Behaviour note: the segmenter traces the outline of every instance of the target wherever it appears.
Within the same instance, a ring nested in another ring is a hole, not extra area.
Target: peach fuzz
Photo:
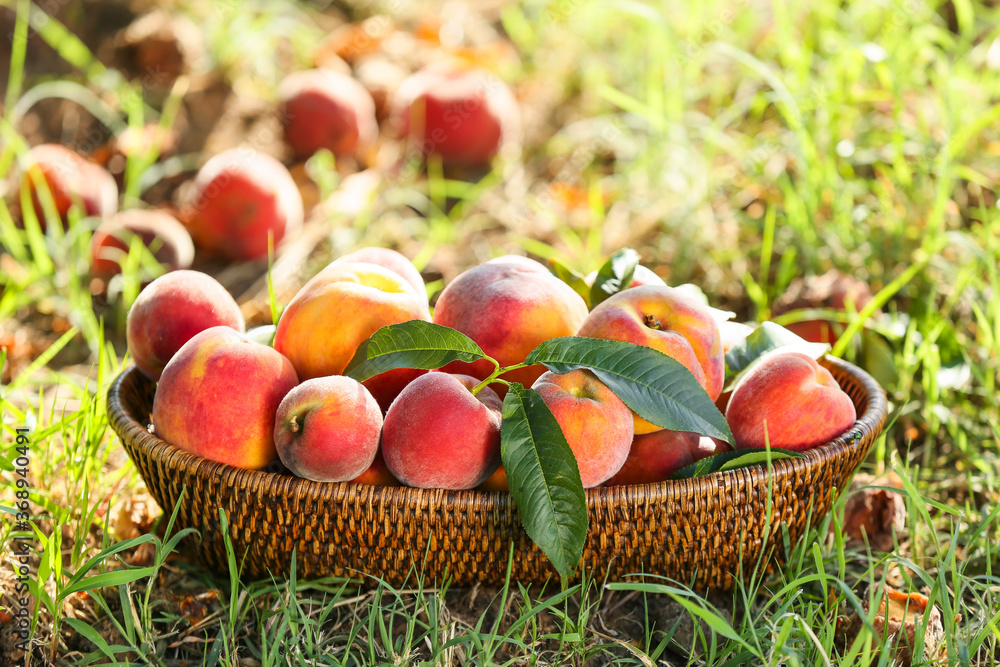
[[[408,384],[421,375],[425,374],[427,370],[402,368],[384,372],[366,380],[362,383],[371,393],[376,400],[381,409],[383,414],[387,411],[390,405]]]
[[[576,459],[584,489],[594,487],[609,479],[619,471],[628,456],[634,433],[632,414],[628,407],[590,371],[580,369],[560,375],[547,371],[531,386],[542,398],[555,417]]]
[[[126,335],[128,349],[136,365],[143,374],[153,380],[158,380],[164,368],[178,350],[195,335],[209,328],[221,325],[242,333],[245,327],[244,318],[237,303],[221,284],[209,275],[191,270],[179,270],[164,275],[152,281],[139,295],[127,314]]]
[[[323,482],[339,482],[352,480],[366,471],[372,464],[378,449],[382,422],[382,413],[375,399],[362,384],[351,378],[343,376],[328,376],[308,380],[293,388],[283,399],[277,409],[274,431],[274,442],[281,461],[291,472],[306,479]]]
[[[454,328],[472,338],[486,354],[505,366],[521,363],[536,346],[551,338],[574,335],[587,316],[587,306],[583,299],[566,284],[554,276],[540,263],[521,256],[507,256],[495,259],[464,272],[447,285],[438,299],[434,314],[434,323]],[[485,359],[473,363],[455,362],[445,367],[448,372],[465,373],[484,380],[494,371],[493,365]],[[536,365],[505,373],[502,378],[530,387],[546,369]],[[499,396],[505,395],[507,388],[500,385]]]
[[[107,281],[122,272],[121,264],[128,255],[133,237],[138,236],[146,248],[150,249],[156,259],[169,271],[190,268],[194,258],[194,246],[188,231],[176,218],[164,211],[152,209],[131,209],[119,213],[108,219],[99,226],[92,237],[90,248],[91,264],[91,276]]]
[[[423,296],[424,301],[427,301],[427,291],[423,278],[420,273],[410,260],[397,251],[391,249],[371,246],[358,249],[340,257],[332,263],[347,262],[364,262],[379,265],[396,273],[403,278],[413,287],[417,294]]]
[[[714,401],[722,392],[724,377],[724,359],[719,328],[710,311],[694,298],[675,288],[651,285],[631,288],[613,295],[593,309],[577,332],[578,336],[625,341],[655,349],[671,357],[686,367]],[[659,427],[635,416],[635,432],[639,435],[656,431]]]
[[[46,207],[42,202],[47,200],[46,186],[62,225],[66,225],[71,207],[77,206],[82,217],[91,216],[109,217],[118,210],[118,188],[113,176],[103,167],[86,159],[60,144],[40,144],[29,150],[22,160],[21,188],[26,188],[30,194],[34,212],[42,229],[46,229]]]
[[[275,248],[283,238],[296,232],[303,223],[303,201],[295,182],[286,167],[273,158],[249,148],[238,148],[225,151],[211,158],[199,171],[194,182],[191,208],[188,214],[190,232],[198,248],[227,258],[251,260],[268,257],[268,236],[272,235]]]
[[[363,153],[376,142],[378,130],[375,114],[375,105],[371,95],[360,83],[348,75],[328,69],[320,68],[291,73],[279,84],[280,112],[284,128],[284,138],[297,158],[306,159],[322,148],[329,150],[339,157]]]
[[[399,86],[394,97],[392,112],[402,135],[408,141],[409,149],[423,156],[438,156],[445,165],[470,167],[488,164],[497,154],[518,151],[521,132],[520,112],[516,99],[507,84],[486,71],[470,69],[457,62],[441,61],[430,65],[406,78]]]
[[[421,488],[470,489],[480,484],[495,472],[500,463],[500,434],[502,402],[495,392],[487,386],[474,396],[471,391],[479,382],[471,376],[435,372],[422,375],[407,386],[388,409],[383,426],[382,452],[390,472],[404,484]]]
[[[244,335],[228,327],[220,326],[202,331],[184,344],[162,372],[153,401],[152,417],[156,435],[178,447],[203,458],[246,469],[263,469],[277,459],[274,437],[276,411],[284,396],[299,383],[291,362],[271,348],[248,340]]]
[[[383,326],[417,319],[431,321],[428,306],[405,280],[394,272],[374,264],[355,262],[341,262],[329,265],[308,281],[289,303],[280,317],[274,340],[274,348],[289,358],[303,380],[321,376],[342,374],[361,343]]]
[[[734,389],[727,408],[726,417],[734,436],[737,448],[764,448],[766,442],[773,448],[804,451],[829,442],[851,427],[857,418],[853,401],[841,388],[830,372],[807,355],[795,352],[783,352],[779,349],[760,358],[739,381]]]

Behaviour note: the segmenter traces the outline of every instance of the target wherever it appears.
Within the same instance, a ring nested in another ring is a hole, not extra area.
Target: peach
[[[410,150],[423,156],[438,156],[445,165],[465,167],[486,165],[502,151],[515,151],[520,141],[520,114],[516,99],[507,85],[486,71],[469,69],[451,62],[443,61],[428,66],[405,79],[398,88],[393,103],[393,113]]]
[[[374,264],[358,262],[338,262],[328,266],[306,283],[288,304],[279,320],[274,340],[274,348],[288,357],[303,380],[321,376],[342,374],[361,343],[383,326],[417,319],[431,321],[427,304],[404,279],[394,272]]]
[[[509,491],[509,486],[505,470],[502,463],[493,474],[475,488],[479,490],[488,491]]]
[[[360,475],[350,481],[360,484],[366,484],[376,486],[401,486],[400,482],[393,476],[385,463],[384,457],[380,446],[377,450],[374,460],[368,468]]]
[[[625,341],[659,350],[682,364],[690,371],[713,400],[717,399],[723,387],[725,369],[719,328],[710,310],[696,299],[675,288],[649,285],[629,289],[613,295],[593,309],[577,332],[579,336]],[[660,429],[635,415],[635,432],[640,435]]]
[[[733,451],[733,447],[725,441],[707,436],[700,436],[698,441],[691,449],[694,460],[699,461],[714,455]]]
[[[272,236],[275,248],[281,240],[299,230],[303,221],[303,201],[294,180],[284,165],[269,156],[248,148],[239,148],[225,151],[213,157],[201,168],[194,182],[190,220],[190,230],[197,246],[209,252],[232,259],[255,259],[268,257],[268,235]]]
[[[138,236],[143,244],[168,271],[190,268],[194,258],[194,245],[186,228],[169,213],[159,210],[132,209],[120,212],[100,225],[92,237],[90,249],[91,261],[91,275],[106,282],[122,272],[121,264],[128,255],[132,238]]]
[[[679,470],[700,460],[732,449],[728,443],[695,433],[663,430],[651,433],[635,436],[628,457],[619,472],[604,484],[605,486],[635,484],[655,483],[667,480]]]
[[[395,399],[408,384],[428,371],[420,369],[407,369],[403,368],[384,372],[366,380],[362,383],[373,395],[384,414]]]
[[[669,479],[675,472],[695,462],[693,450],[698,445],[700,437],[697,433],[665,430],[661,430],[650,433],[635,436],[628,456],[618,473],[606,482],[605,486],[635,484],[655,483]]]
[[[204,330],[187,341],[165,367],[159,381],[153,402],[152,417],[156,435],[196,456],[242,468],[261,470],[277,460],[274,439],[276,411],[284,396],[299,383],[290,361],[271,348],[250,341],[242,334],[229,327],[219,326]]]
[[[404,389],[390,407],[384,419],[382,449],[386,464],[392,474],[404,484],[421,488],[470,489],[480,484],[493,474],[500,463],[500,431],[502,402],[495,392],[487,386],[474,396],[471,391],[480,381],[470,376],[435,372],[420,376]]]
[[[830,372],[807,355],[796,352],[783,352],[779,349],[761,357],[735,385],[725,416],[735,437],[736,448],[764,448],[766,442],[773,448],[803,451],[819,446],[835,438],[852,426],[857,418],[853,401],[841,388]]]
[[[425,283],[420,273],[410,260],[397,251],[391,249],[378,247],[364,247],[342,256],[333,262],[364,262],[383,266],[403,277],[414,289],[418,295],[422,295],[427,301],[427,292]]]
[[[542,398],[554,415],[576,459],[584,488],[595,487],[618,473],[628,456],[634,433],[632,414],[628,407],[590,371],[580,369],[565,374],[545,373],[531,386]]]
[[[587,317],[587,306],[583,299],[565,283],[554,276],[540,263],[524,257],[507,256],[494,259],[464,272],[447,285],[438,299],[434,314],[435,323],[453,328],[469,336],[490,356],[504,366],[521,363],[536,346],[551,338],[574,335]],[[484,380],[493,370],[493,365],[484,359],[472,363],[456,362],[445,367],[446,371],[464,373]],[[506,373],[502,377],[529,387],[545,372],[544,366],[536,365]],[[507,387],[500,387],[498,395],[505,395]]]
[[[196,334],[211,327],[226,326],[242,334],[245,327],[244,318],[235,300],[218,281],[204,273],[190,270],[178,270],[159,277],[142,290],[127,315],[126,334],[128,349],[136,365],[143,374],[153,380],[158,380],[164,368],[179,349]]]
[[[71,207],[76,206],[81,216],[92,216],[109,217],[118,210],[118,188],[113,176],[100,165],[90,162],[69,149],[57,144],[41,144],[28,151],[22,162],[21,186],[30,192],[33,209],[43,230],[47,227],[45,208],[42,202],[47,200],[44,190],[46,185],[61,223],[67,224]]]
[[[375,143],[378,132],[374,102],[371,95],[358,81],[347,75],[328,69],[319,68],[290,74],[279,84],[280,110],[283,122],[285,139],[298,159],[306,159],[322,148],[329,150],[339,157],[363,153]]]
[[[330,482],[349,481],[364,473],[373,463],[378,448],[383,419],[381,410],[374,398],[362,384],[351,378],[343,376],[328,376],[308,380],[289,391],[278,407],[274,431],[274,442],[281,461],[294,474],[313,481]]]

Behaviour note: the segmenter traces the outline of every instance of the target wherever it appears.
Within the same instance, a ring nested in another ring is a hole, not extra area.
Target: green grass
[[[519,586],[456,588],[418,576],[401,589],[376,580],[257,581],[215,578],[176,554],[180,530],[168,516],[130,543],[116,539],[117,512],[129,500],[149,496],[107,423],[105,390],[126,360],[121,325],[152,259],[136,247],[114,303],[95,304],[86,279],[86,252],[95,221],[77,216],[64,233],[51,223],[46,234],[30,216],[20,229],[10,213],[16,190],[0,203],[0,335],[24,330],[39,343],[28,360],[6,357],[9,380],[0,388],[4,579],[11,573],[14,429],[29,425],[35,525],[31,663],[201,665],[532,664],[685,664],[693,644],[698,665],[890,665],[885,638],[874,634],[874,604],[855,642],[838,646],[836,618],[877,599],[882,584],[927,595],[941,611],[948,663],[980,666],[1000,663],[1000,401],[1000,215],[996,203],[1000,126],[1000,9],[972,3],[732,3],[710,0],[662,11],[644,3],[524,2],[503,9],[502,24],[521,60],[504,74],[520,88],[537,124],[527,128],[523,173],[495,172],[476,185],[449,180],[432,167],[430,179],[390,183],[354,226],[339,220],[321,254],[365,244],[395,244],[430,274],[448,277],[492,255],[524,249],[588,272],[613,251],[628,244],[673,284],[692,282],[745,319],[765,318],[793,279],[837,269],[869,281],[883,303],[873,333],[851,329],[837,349],[882,378],[892,402],[889,424],[862,468],[866,472],[896,471],[905,483],[906,528],[890,554],[847,546],[841,535],[845,497],[786,553],[787,563],[771,574],[744,573],[733,593],[699,596],[677,582],[651,578],[609,584],[589,578],[567,589]],[[25,99],[61,96],[108,118],[113,132],[149,121],[173,125],[183,86],[158,109],[141,102],[140,90],[106,68],[61,24],[51,21],[29,39],[49,41],[78,73],[65,83],[25,67],[24,41],[16,39],[0,134],[0,176],[8,176],[26,145],[17,128]],[[260,6],[234,16],[181,4],[206,32],[210,60],[245,90],[269,97],[285,66],[302,67],[321,32],[309,8]],[[126,202],[142,198],[161,165],[152,154],[133,158],[126,171]],[[336,186],[332,161],[319,157],[311,167],[326,190]],[[29,2],[4,2],[20,12],[14,35],[26,35]],[[264,55],[289,48],[288,64]],[[194,600],[208,600],[204,614],[191,611]],[[261,47],[242,57],[250,37]],[[363,3],[359,15],[381,10]]]

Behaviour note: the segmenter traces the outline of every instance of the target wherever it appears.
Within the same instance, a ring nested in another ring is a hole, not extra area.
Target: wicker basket
[[[318,483],[287,475],[245,470],[198,458],[150,434],[147,429],[155,385],[131,367],[115,380],[107,396],[111,423],[155,498],[167,514],[172,512],[183,488],[188,487],[176,523],[199,530],[202,539],[189,542],[204,564],[221,573],[228,568],[218,509],[225,508],[236,556],[245,577],[287,576],[295,549],[299,577],[375,575],[396,586],[421,571],[429,583],[450,576],[453,584],[502,583],[513,547],[512,580],[538,583],[556,575],[549,561],[524,533],[509,493],[378,487],[348,483]],[[835,490],[843,488],[883,427],[886,415],[886,394],[870,376],[849,363],[831,359],[823,362],[855,403],[859,417],[854,427],[830,444],[808,452],[806,458],[776,461],[771,479],[764,467],[746,468],[689,480],[587,490],[590,528],[582,563],[589,574],[615,580],[637,573],[664,575],[702,589],[730,589],[739,570],[751,571],[763,553],[770,559],[781,554],[782,530],[767,530],[767,498],[771,489],[773,518],[784,523],[793,544],[830,510]]]

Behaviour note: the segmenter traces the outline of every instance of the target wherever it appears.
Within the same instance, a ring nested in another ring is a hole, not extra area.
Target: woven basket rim
[[[504,502],[511,497],[508,491],[422,489],[402,486],[396,487],[373,486],[348,482],[317,482],[281,473],[244,469],[198,457],[152,434],[122,403],[122,390],[125,383],[148,382],[133,365],[123,371],[110,386],[108,392],[108,413],[120,436],[155,460],[169,461],[171,467],[180,467],[195,476],[225,476],[233,487],[266,489],[302,499],[319,497],[343,491],[348,497],[370,502],[379,498],[416,506],[446,502],[460,507],[489,500]],[[639,485],[626,485],[585,489],[588,508],[624,494],[642,492],[649,497],[666,496],[667,489],[685,487],[689,491],[715,490],[737,476],[751,475],[751,482],[777,481],[805,467],[821,466],[834,460],[872,433],[880,432],[886,420],[887,402],[885,391],[869,374],[854,365],[836,358],[826,357],[820,363],[855,379],[866,392],[867,404],[853,426],[831,442],[804,452],[804,458],[784,459],[772,462],[772,478],[764,465],[714,473],[697,478],[664,481]]]

